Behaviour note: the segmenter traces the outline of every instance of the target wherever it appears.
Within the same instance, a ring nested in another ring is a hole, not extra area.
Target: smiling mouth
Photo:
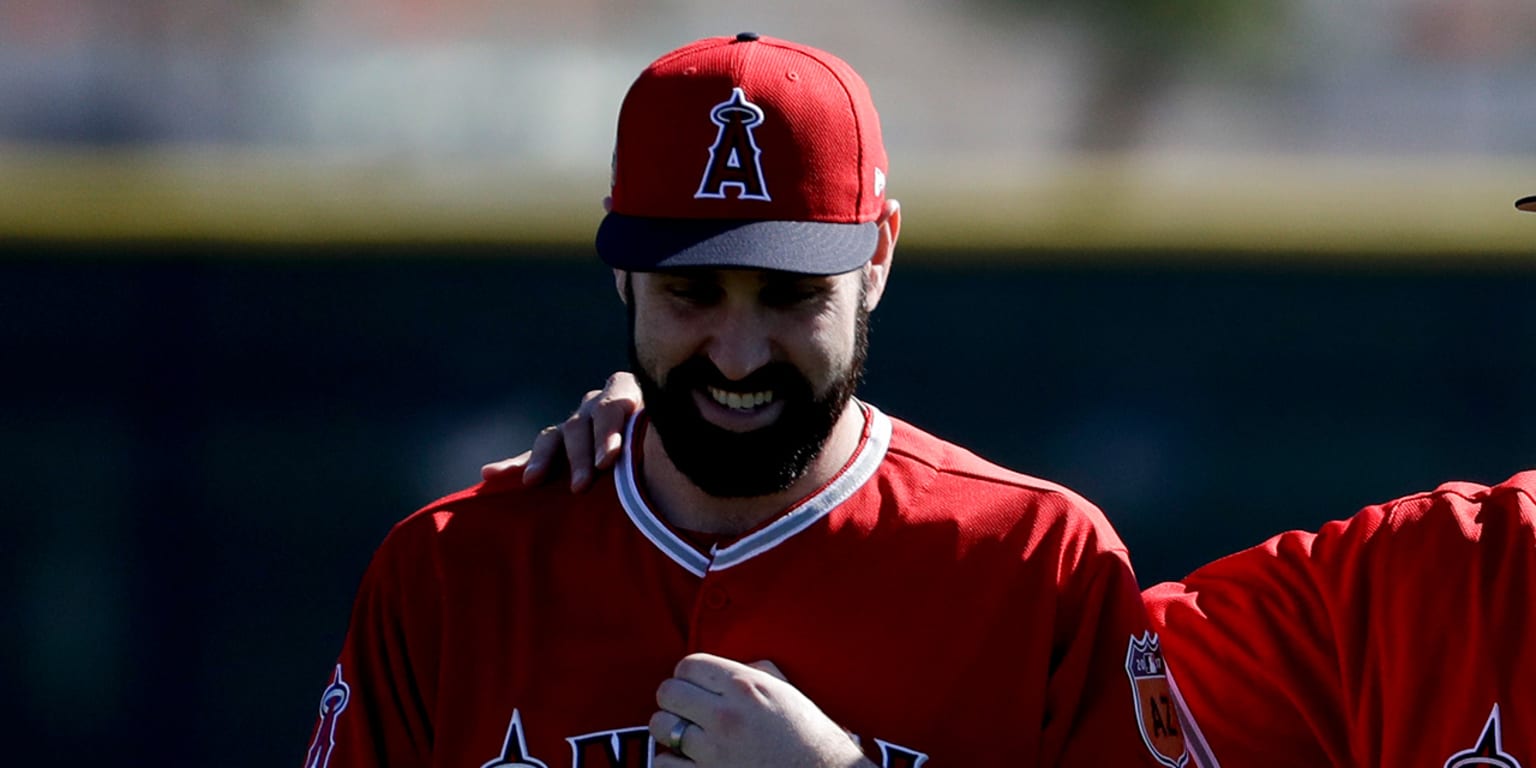
[[[772,403],[774,399],[774,394],[772,390],[745,393],[729,391],[716,387],[710,386],[706,388],[711,399],[719,405],[738,411],[749,411]]]

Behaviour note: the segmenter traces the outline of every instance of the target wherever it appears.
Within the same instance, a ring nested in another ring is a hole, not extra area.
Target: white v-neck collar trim
[[[871,405],[860,403],[867,419],[868,436],[846,468],[819,492],[801,501],[768,524],[725,547],[715,547],[711,556],[701,553],[667,526],[646,503],[640,491],[633,457],[634,429],[640,414],[633,415],[626,426],[624,443],[616,473],[616,486],[620,502],[629,518],[645,537],[671,559],[696,576],[702,577],[708,572],[726,570],[771,549],[817,522],[850,497],[876,473],[889,448],[892,426],[888,417]]]

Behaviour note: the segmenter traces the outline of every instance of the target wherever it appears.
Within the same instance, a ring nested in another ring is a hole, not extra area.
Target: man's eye
[[[717,286],[692,284],[674,285],[668,289],[669,294],[680,300],[695,304],[710,304],[719,300],[720,292]]]
[[[787,307],[806,303],[816,300],[824,294],[824,290],[817,286],[810,286],[798,285],[771,286],[764,289],[762,293],[762,299],[764,303],[773,306]]]

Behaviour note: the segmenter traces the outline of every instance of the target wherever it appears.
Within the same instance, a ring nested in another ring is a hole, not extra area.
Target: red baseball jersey
[[[584,495],[557,485],[524,489],[518,481],[479,486],[437,502],[397,524],[379,549],[363,580],[343,650],[323,699],[305,766],[644,767],[658,749],[646,729],[658,685],[688,652],[707,652],[746,662],[771,659],[797,687],[854,734],[873,761],[882,766],[1179,766],[1186,762],[1163,667],[1123,545],[1098,510],[1068,489],[998,467],[864,405],[865,429],[858,451],[835,479],[772,520],[733,540],[702,546],[666,523],[648,504],[636,467],[643,417],[632,420],[618,469]]]
[[[1150,614],[1162,637],[1173,681],[1182,687],[1188,708],[1185,734],[1191,751],[1204,768],[1249,768],[1313,766],[1420,766],[1440,768],[1536,766],[1536,529],[1536,471],[1526,471],[1493,488],[1460,482],[1362,510],[1350,519],[1328,523],[1317,532],[1289,532],[1198,569],[1182,583],[1161,584],[1145,592]]]

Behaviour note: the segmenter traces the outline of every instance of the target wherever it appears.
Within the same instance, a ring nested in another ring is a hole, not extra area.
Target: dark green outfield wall
[[[252,766],[297,765],[362,568],[390,524],[427,501],[477,480],[479,463],[518,451],[623,360],[623,316],[606,271],[579,255],[473,250],[42,248],[11,244],[0,259],[0,498],[3,502],[0,680],[10,693],[0,705],[13,763]],[[1308,526],[1453,477],[1494,482],[1536,462],[1536,268],[1456,271],[1280,268],[1158,267],[1156,259],[1114,262],[1141,266],[997,266],[946,271],[935,253],[901,263],[875,323],[865,397],[887,410],[1008,466],[1068,484],[1104,507],[1129,544],[1144,582],[1166,579],[1285,527]]]

